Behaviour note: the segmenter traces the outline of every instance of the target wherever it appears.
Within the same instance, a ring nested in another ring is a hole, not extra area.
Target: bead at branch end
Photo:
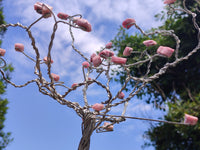
[[[109,49],[112,48],[112,42],[110,42],[106,44],[105,48]]]
[[[157,53],[164,56],[169,57],[167,58],[171,57],[174,51],[175,50],[169,47],[164,46],[160,46],[157,50]]]
[[[1,48],[0,49],[0,56],[4,56],[6,52],[6,50]]]
[[[65,20],[67,20],[69,17],[69,15],[64,13],[61,13],[61,12],[57,14],[58,18]]]
[[[125,58],[120,57],[112,56],[111,61],[112,62],[116,64],[126,64],[127,59]]]
[[[94,67],[97,67],[101,65],[102,61],[100,57],[101,56],[96,55],[98,56],[94,56],[92,59],[92,60]]]
[[[36,10],[36,12],[43,15],[45,19],[46,18],[51,17],[51,12],[53,8],[50,6],[46,4],[44,4],[40,2],[36,2],[34,5],[34,10]]]
[[[124,20],[122,24],[123,27],[127,29],[128,29],[136,23],[136,21],[132,18],[128,18]]]
[[[126,56],[130,56],[132,51],[133,51],[133,48],[130,47],[126,47],[123,52],[123,55]]]
[[[114,56],[114,52],[106,49],[104,50],[99,53],[100,58],[101,57],[107,59],[109,57]]]
[[[49,57],[48,59],[47,56],[43,58],[43,62],[44,60],[45,64],[48,64],[49,60],[50,61]],[[51,65],[53,62],[53,60],[51,59]]]
[[[112,125],[108,122],[104,122],[103,128],[107,131],[113,131],[113,127],[114,129],[113,125]]]
[[[164,3],[165,4],[172,4],[177,0],[165,0]]]
[[[24,50],[24,45],[20,43],[15,43],[15,50],[19,52],[23,52]]]
[[[77,83],[73,83],[71,87],[72,88],[76,88],[78,84]]]
[[[92,104],[92,108],[96,111],[100,111],[104,109],[104,105],[102,104],[97,103],[93,105]]]
[[[142,42],[144,43],[143,44],[148,47],[151,46],[153,46],[157,44],[157,42],[153,40],[146,40]]]
[[[97,55],[94,53],[90,56],[90,62],[92,62],[94,57]]]
[[[77,18],[77,17],[73,19],[73,22],[77,25],[83,30],[87,32],[91,32],[92,28],[90,23],[85,19],[81,18]]]
[[[184,119],[184,123],[187,124],[192,125],[196,125],[198,121],[198,117],[196,117],[191,115],[185,114]]]
[[[59,81],[60,78],[59,75],[52,73],[51,74],[51,75],[54,80],[55,81]]]
[[[125,95],[123,92],[120,92],[117,97],[120,99],[123,99]]]
[[[86,61],[82,63],[82,66],[85,68],[89,68],[90,66],[90,64]]]

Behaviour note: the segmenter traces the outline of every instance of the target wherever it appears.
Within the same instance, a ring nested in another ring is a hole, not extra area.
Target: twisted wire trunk
[[[96,120],[89,114],[87,114],[84,118],[83,116],[82,129],[82,137],[79,144],[78,150],[89,150],[90,146],[90,139],[92,134],[95,129]]]

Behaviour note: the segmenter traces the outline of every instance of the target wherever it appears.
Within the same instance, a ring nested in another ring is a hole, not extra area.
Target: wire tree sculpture
[[[154,54],[149,53],[146,49],[142,52],[135,52],[131,47],[126,47],[123,53],[124,57],[117,57],[112,50],[112,42],[106,44],[105,48],[101,49],[98,53],[93,53],[90,58],[86,57],[83,52],[75,47],[75,39],[72,28],[80,29],[80,32],[90,32],[92,29],[90,23],[79,14],[71,16],[64,13],[58,13],[57,16],[53,13],[51,6],[39,2],[35,3],[34,8],[37,13],[41,14],[41,17],[28,26],[23,25],[19,23],[13,24],[1,24],[0,29],[12,27],[18,27],[27,32],[30,39],[32,47],[35,53],[35,58],[28,56],[24,51],[24,45],[21,43],[15,43],[15,50],[23,54],[32,61],[34,62],[34,73],[38,78],[26,82],[22,85],[17,85],[6,78],[3,69],[6,65],[6,61],[2,58],[7,50],[0,48],[0,58],[2,66],[0,67],[0,71],[3,78],[5,80],[12,85],[19,88],[24,87],[32,83],[36,83],[40,92],[45,95],[48,95],[62,105],[65,105],[73,109],[82,120],[82,136],[77,150],[89,150],[90,144],[90,139],[92,134],[96,129],[96,132],[106,132],[113,131],[114,124],[122,122],[127,118],[162,122],[171,124],[194,125],[199,121],[197,117],[186,114],[184,122],[174,122],[144,118],[130,117],[125,115],[128,104],[145,86],[148,83],[153,81],[163,75],[169,67],[173,67],[187,59],[198,51],[200,47],[200,29],[196,21],[196,14],[187,8],[185,4],[185,0],[183,2],[184,9],[177,9],[173,7],[173,3],[177,0],[165,0],[164,3],[169,5],[169,11],[172,15],[175,11],[180,11],[192,16],[193,25],[196,30],[198,42],[195,48],[190,51],[186,56],[180,57],[179,52],[180,42],[179,37],[175,34],[173,30],[156,30],[150,33],[146,33],[137,25],[135,20],[131,18],[126,19],[122,24],[124,28],[128,29],[135,26],[142,34],[149,37],[156,34],[164,36],[171,36],[176,43],[176,47],[174,49],[166,46],[160,46]],[[69,33],[71,37],[71,45],[74,51],[80,55],[85,61],[82,63],[83,81],[69,86],[63,82],[59,81],[60,78],[58,74],[53,73],[51,68],[53,64],[52,55],[52,48],[56,32],[59,24],[66,24],[69,28]],[[46,58],[41,58],[40,51],[37,46],[33,35],[31,31],[32,26],[33,26],[41,20],[49,18],[53,17],[54,21],[53,30],[48,48],[48,52]],[[126,80],[122,87],[116,93],[112,93],[110,89],[111,85],[111,75],[113,66],[120,66],[126,73]],[[104,89],[107,94],[107,98],[95,104],[88,104],[87,89],[94,84]],[[78,102],[74,102],[67,99],[67,96],[73,91],[77,90],[77,88],[82,88],[84,106],[81,106]],[[167,61],[154,75],[150,74],[152,62],[158,57],[164,57]],[[146,74],[139,77],[132,76],[130,73],[130,68],[139,66],[140,65],[146,65]],[[138,53],[141,55],[140,60],[132,63],[128,63],[127,60],[132,53]],[[112,108],[119,105],[124,105],[121,115],[115,115],[110,113]],[[135,82],[134,88],[129,92],[127,98],[123,92],[123,91],[131,80]],[[158,44],[153,40],[147,40],[142,43],[147,47]],[[41,66],[46,64],[48,78],[45,78]],[[106,84],[102,83],[99,79],[100,76],[106,76]],[[59,87],[64,87],[65,91],[63,94],[59,93],[57,89]],[[92,79],[89,75],[95,73],[96,77]],[[174,57],[173,61],[169,61],[172,60],[166,58]],[[197,1],[198,5],[199,1]]]

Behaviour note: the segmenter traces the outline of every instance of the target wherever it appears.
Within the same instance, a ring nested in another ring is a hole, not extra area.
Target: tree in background
[[[8,100],[2,98],[3,94],[5,94],[6,91],[5,90],[7,86],[7,81],[6,83],[1,76],[0,81],[0,96],[1,94],[0,101],[0,150],[3,150],[13,139],[11,138],[11,134],[10,132],[6,132],[3,130],[4,128],[5,115],[6,115],[8,107],[7,104],[8,104]],[[13,71],[13,67],[10,65],[6,65],[8,66],[5,66],[4,70],[6,73],[6,78],[9,79],[10,79],[10,71],[11,73]],[[2,0],[0,0],[0,24],[5,23],[3,13]],[[6,28],[1,28],[0,31],[0,36],[2,37],[6,30]],[[0,46],[2,42],[0,39]],[[2,59],[0,62],[2,65]]]
[[[200,116],[200,104],[199,106],[200,101],[199,96],[200,92],[200,59],[199,61],[200,53],[198,52],[187,60],[181,63],[174,67],[167,69],[166,74],[162,75],[159,79],[155,80],[147,85],[146,88],[137,95],[140,99],[145,99],[147,103],[153,103],[155,107],[162,109],[166,109],[161,105],[166,104],[168,105],[168,112],[166,116],[163,117],[167,120],[172,121],[176,121],[179,117],[184,115],[184,113],[188,113],[192,114],[196,116]],[[151,145],[155,146],[155,148],[159,150],[174,149],[200,149],[200,143],[198,139],[200,133],[199,131],[199,127],[191,128],[163,124],[162,122],[157,125],[152,125],[151,129],[147,130],[145,137],[149,138],[151,142],[145,144],[146,146]],[[197,40],[199,37],[194,39],[194,37],[200,36],[195,32],[195,28],[192,27],[192,18],[184,12],[172,13],[175,9],[171,7],[167,7],[167,12],[162,12],[161,14],[155,15],[157,19],[165,20],[164,24],[158,28],[161,29],[172,29],[180,39],[179,55],[183,56],[188,53],[190,49],[194,48],[198,42]],[[133,36],[128,34],[121,28],[118,34],[113,41],[116,50],[119,52],[118,55],[121,56],[125,47],[128,46],[132,47],[134,50],[140,52],[145,45],[141,45],[142,41],[147,40],[147,37],[137,33]],[[157,42],[157,43],[175,48],[176,44],[173,39],[168,36],[155,36],[150,37]],[[191,10],[197,14],[197,24],[200,24],[199,7],[200,9],[199,1],[193,0],[189,0],[191,1],[186,1],[185,5]],[[166,60],[158,58],[151,67],[151,74],[158,70],[159,66],[163,64]],[[137,75],[135,76],[140,76],[141,74],[145,74],[145,65],[142,65],[137,68],[132,68],[131,73]],[[123,83],[125,79],[125,73],[116,71],[119,76],[115,80],[119,82]],[[184,8],[183,1],[181,0],[177,0],[174,4],[176,9],[180,9]],[[141,56],[136,53],[130,56],[130,61],[140,59]],[[158,47],[156,45],[146,50],[150,53]],[[132,86],[136,83],[132,82],[129,86]],[[170,58],[170,62],[171,61],[176,58]],[[156,29],[151,29],[152,32]]]

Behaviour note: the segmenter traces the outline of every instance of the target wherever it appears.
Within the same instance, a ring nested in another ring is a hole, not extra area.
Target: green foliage
[[[5,115],[6,115],[8,107],[7,104],[8,104],[8,100],[6,99],[2,99],[0,96],[0,150],[2,150],[6,148],[9,143],[14,139],[11,138],[11,134],[10,132],[6,132],[3,130],[4,128]],[[6,81],[1,77],[0,78],[0,93],[1,97],[5,92],[5,88],[6,90],[7,85]],[[5,77],[8,79],[10,79],[10,73],[15,69],[11,66],[13,65],[8,65],[3,69],[5,72]],[[0,24],[1,24],[5,23],[3,13],[2,0],[0,0]],[[6,29],[6,28],[4,29],[0,29],[0,34],[1,36],[5,33]],[[0,46],[2,42],[0,38]]]
[[[167,149],[174,150],[199,150],[200,146],[199,138],[200,134],[200,127],[198,122],[198,124],[194,126],[174,125],[160,123],[156,126],[152,125],[152,126],[149,130],[145,132],[145,137],[150,138],[148,139],[152,142],[146,142],[144,146],[153,146],[158,150],[169,150]],[[199,98],[200,100],[200,96],[199,94],[196,98],[195,96],[195,101],[179,102],[181,101],[174,103],[168,103],[169,110],[167,115],[163,118],[166,120],[171,121],[184,121],[179,118],[183,118],[185,113],[191,115],[196,116],[200,119],[200,103]]]

